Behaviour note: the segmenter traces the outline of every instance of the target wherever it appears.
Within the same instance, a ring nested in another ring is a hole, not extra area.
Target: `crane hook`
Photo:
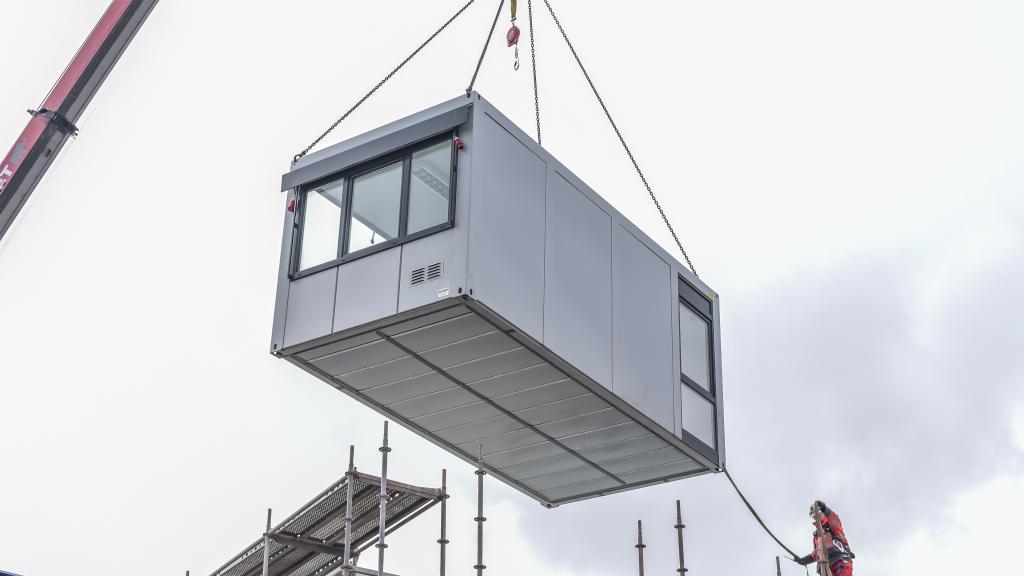
[[[508,47],[515,47],[514,56],[514,70],[518,71],[520,67],[518,44],[521,32],[516,23],[517,4],[516,0],[512,0],[511,5],[511,27],[506,36]]]

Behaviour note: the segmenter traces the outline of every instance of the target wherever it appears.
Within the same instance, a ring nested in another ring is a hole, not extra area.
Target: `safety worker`
[[[811,507],[812,522],[815,526],[813,541],[813,551],[804,557],[792,559],[797,563],[805,566],[817,561],[816,552],[818,545],[817,525],[814,521],[815,512],[821,522],[830,569],[833,576],[852,576],[854,555],[847,539],[838,515],[822,501],[816,501]]]

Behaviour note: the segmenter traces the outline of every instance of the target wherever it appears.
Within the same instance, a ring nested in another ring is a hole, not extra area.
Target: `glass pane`
[[[709,350],[710,332],[708,323],[701,317],[684,304],[680,303],[680,355],[682,372],[700,386],[710,392],[710,373]]]
[[[683,429],[711,447],[715,448],[715,414],[713,404],[700,395],[685,384],[681,384],[682,394],[682,409],[681,413]]]
[[[428,228],[448,222],[451,187],[451,163],[452,159],[451,142],[446,141],[413,154],[411,168],[408,226],[408,233],[412,234]]]
[[[353,194],[351,216],[349,223],[349,253],[354,252],[397,237],[399,232],[399,225],[402,183],[402,163],[398,162],[355,179],[353,186]]]
[[[344,181],[339,181],[306,192],[304,199],[304,211],[299,269],[304,270],[337,259],[342,212],[342,203],[344,187]]]

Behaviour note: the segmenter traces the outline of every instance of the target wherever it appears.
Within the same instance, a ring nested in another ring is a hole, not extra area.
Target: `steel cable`
[[[473,4],[476,0],[469,0],[461,8],[394,69],[378,83],[365,95],[336,121],[322,134],[301,152],[293,157],[293,164],[303,157],[335,129],[353,112],[368,99],[432,41]]]
[[[638,163],[613,119],[609,111],[564,29],[552,8],[549,0],[543,0],[554,21],[586,79],[596,98],[643,183],[670,233],[691,271],[694,275],[698,276],[693,264],[655,194],[649,184]]]
[[[534,93],[535,115],[536,119],[537,139],[538,145],[542,144],[541,137],[541,125],[539,101],[538,78],[535,49],[535,42],[534,27],[532,11],[532,0],[527,0],[528,14],[528,18],[530,33],[530,43]]]
[[[466,90],[467,98],[471,94],[484,60],[487,51],[495,30],[503,8],[505,0],[501,0],[498,8],[496,12],[494,20],[488,34],[473,74],[470,83]]]
[[[595,85],[552,7],[549,0],[543,0],[549,12],[607,118],[646,189],[648,193],[691,271],[697,277],[697,273],[690,259],[673,227],[624,138],[617,126]],[[800,557],[783,543],[768,527],[739,488],[727,469],[723,465],[722,470],[734,489],[755,519],[766,533],[784,550],[795,560]],[[538,142],[539,140],[539,107],[538,109]]]

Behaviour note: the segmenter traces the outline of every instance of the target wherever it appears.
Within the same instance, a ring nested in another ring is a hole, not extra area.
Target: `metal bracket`
[[[66,117],[57,112],[44,108],[38,111],[32,109],[26,111],[34,117],[41,116],[49,119],[56,128],[62,132],[77,137],[79,131],[76,125]]]

